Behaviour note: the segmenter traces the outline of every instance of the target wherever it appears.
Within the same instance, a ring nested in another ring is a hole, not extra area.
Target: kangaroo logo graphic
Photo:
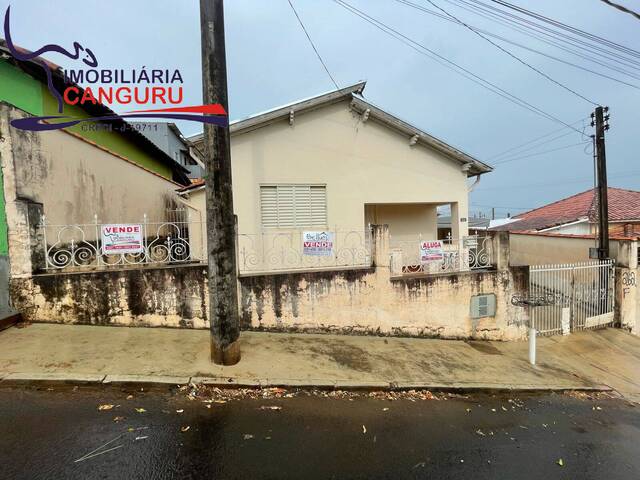
[[[47,83],[49,91],[57,100],[59,113],[63,113],[63,97],[53,84],[53,77],[50,66],[44,61],[36,58],[47,52],[52,52],[61,54],[73,60],[79,60],[82,52],[84,52],[85,57],[81,59],[83,63],[92,68],[98,67],[98,62],[92,50],[86,49],[77,42],[73,42],[74,51],[73,53],[56,44],[48,44],[33,52],[22,52],[14,45],[10,29],[10,5],[6,10],[4,22],[4,33],[8,48],[14,58],[23,61],[33,60],[43,67],[47,77]]]
[[[62,115],[31,116],[12,120],[11,125],[16,128],[29,131],[43,131],[63,129],[85,122],[106,122],[128,118],[157,118],[198,122],[227,128],[228,122],[226,109],[220,104],[168,107],[165,94],[156,92],[172,89],[148,85],[156,81],[160,83],[173,83],[173,77],[168,80],[169,70],[166,70],[167,79],[163,81],[162,70],[152,70],[151,79],[147,71],[138,72],[138,80],[123,82],[134,86],[110,87],[115,90],[116,104],[129,104],[135,98],[134,104],[142,106],[147,104],[150,98],[153,105],[162,105],[162,108],[135,110],[131,110],[123,114],[116,114],[106,106],[113,101],[113,92],[104,95],[109,99],[104,103],[94,97],[91,86],[82,88],[73,80],[69,80],[64,76],[64,92],[58,91],[53,81],[55,72],[49,63],[40,56],[46,53],[55,53],[67,57],[81,67],[86,65],[89,69],[87,74],[104,75],[110,79],[107,83],[117,83],[118,74],[122,70],[114,69],[95,70],[99,62],[92,50],[74,40],[72,51],[56,44],[47,44],[30,53],[16,46],[11,33],[11,6],[6,9],[4,21],[4,33],[8,51],[14,59],[20,62],[33,62],[40,66],[45,73],[49,92],[57,101],[59,114],[63,113],[64,104],[75,105],[80,100],[78,96],[82,95],[82,103],[86,100],[94,105],[101,105],[107,108],[104,114],[88,117],[73,117]],[[153,97],[141,95],[144,100],[140,100],[132,90],[137,90],[139,82],[147,85],[141,89],[153,92]],[[77,96],[71,101],[67,96],[70,91]],[[124,91],[123,101],[118,99],[118,91]],[[182,83],[179,70],[175,69],[176,78]],[[169,92],[169,103],[179,104],[181,100],[173,101]],[[82,68],[70,69],[82,73]],[[178,98],[182,99],[182,91],[180,86],[180,94]],[[102,86],[96,90],[105,90]]]

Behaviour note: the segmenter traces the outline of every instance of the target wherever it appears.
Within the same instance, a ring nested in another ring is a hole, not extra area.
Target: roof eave
[[[453,159],[457,160],[463,165],[470,165],[467,176],[472,177],[493,171],[492,167],[451,146],[444,142],[371,104],[359,96],[353,95],[351,106],[356,112],[363,113],[369,109],[369,118],[374,118],[401,133],[411,136],[417,136],[417,144],[422,144],[438,151]]]
[[[296,114],[309,111],[324,106],[341,101],[346,98],[351,96],[355,93],[362,93],[366,85],[366,81],[360,81],[346,87],[306,99],[297,101],[271,110],[253,115],[249,117],[231,122],[229,127],[231,135],[241,134],[270,124],[288,117],[292,110]],[[202,140],[203,134],[201,133],[186,138],[192,144],[196,143]]]

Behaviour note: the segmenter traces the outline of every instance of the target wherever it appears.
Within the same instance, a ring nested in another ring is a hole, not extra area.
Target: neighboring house
[[[238,219],[239,235],[276,238],[282,232],[311,231],[354,232],[366,232],[368,224],[388,224],[392,241],[414,241],[438,238],[437,208],[447,205],[452,211],[452,236],[457,239],[468,235],[468,179],[492,171],[489,166],[366,101],[362,95],[365,81],[351,86],[287,105],[230,123],[234,210]],[[204,210],[204,191],[201,183],[184,188],[181,193],[188,202]],[[202,134],[189,138],[199,151],[203,151]]]
[[[43,67],[36,61],[20,62],[11,57],[0,43],[0,268],[0,304],[2,300],[9,267],[12,276],[30,275],[34,251],[43,246],[32,244],[33,236],[44,233],[39,226],[44,214],[48,225],[89,224],[83,230],[77,227],[61,228],[50,234],[48,244],[56,242],[75,247],[78,241],[92,241],[96,238],[95,217],[101,222],[126,223],[142,223],[145,213],[150,221],[159,221],[165,218],[167,209],[175,207],[175,189],[190,182],[184,168],[123,120],[110,121],[111,129],[104,123],[82,123],[68,129],[39,132],[24,131],[10,126],[12,120],[32,116],[57,115],[57,102],[49,92]],[[82,108],[65,106],[64,114],[76,117],[114,114],[106,106],[89,104]],[[60,68],[47,61],[54,74],[54,83],[59,90],[64,82]]]
[[[538,232],[571,235],[593,235],[597,233],[598,225],[598,196],[596,188],[586,191],[535,209],[515,216],[502,225],[492,226],[491,230],[518,232]],[[610,187],[608,193],[609,233],[616,236],[633,237],[640,235],[640,192]]]
[[[468,217],[468,231],[469,235],[485,235],[490,223],[490,218],[472,217]],[[451,229],[451,216],[447,215],[448,216],[443,215],[438,217],[438,239],[444,239],[451,238],[452,234]]]
[[[189,144],[175,123],[161,122],[130,122],[136,129],[177,162],[188,170],[188,177],[192,179],[199,179],[204,177],[204,170],[203,165],[196,152]]]

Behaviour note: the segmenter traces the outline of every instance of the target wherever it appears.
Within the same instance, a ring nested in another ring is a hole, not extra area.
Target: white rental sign
[[[111,224],[107,225],[102,225],[101,229],[102,245],[102,254],[116,254],[139,253],[144,250],[142,230],[142,225],[138,224]]]
[[[431,241],[424,241],[420,242],[420,258],[422,263],[425,263],[433,261],[438,261],[443,260],[444,256],[443,251],[443,246],[442,241],[438,240]]]
[[[314,256],[333,256],[334,240],[334,233],[330,232],[303,232],[303,255]]]

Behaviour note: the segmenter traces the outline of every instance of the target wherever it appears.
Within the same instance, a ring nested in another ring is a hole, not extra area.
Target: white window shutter
[[[260,194],[262,226],[266,228],[294,228],[317,227],[327,227],[326,187],[322,185],[301,185],[269,185],[260,187]]]
[[[310,225],[315,226],[327,226],[327,211],[326,186],[310,186],[310,203],[311,221]]]
[[[265,186],[260,188],[261,215],[262,221],[262,226],[270,228],[278,228],[278,219],[277,190],[276,186]]]

